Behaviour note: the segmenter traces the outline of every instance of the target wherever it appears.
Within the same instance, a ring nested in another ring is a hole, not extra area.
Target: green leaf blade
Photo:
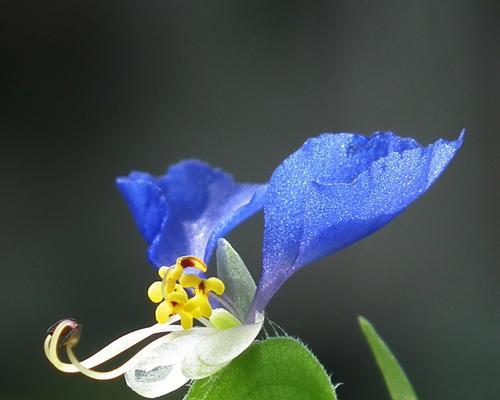
[[[404,371],[391,351],[376,331],[369,321],[362,317],[359,317],[358,320],[362,331],[376,360],[378,366],[382,374],[389,392],[393,400],[418,400],[415,392]]]
[[[204,400],[235,399],[258,400],[262,399],[273,400],[336,400],[335,391],[328,376],[322,366],[311,352],[297,340],[286,337],[277,337],[255,343],[240,356],[234,360],[226,367],[214,375],[205,379],[195,381],[186,397],[186,400]]]

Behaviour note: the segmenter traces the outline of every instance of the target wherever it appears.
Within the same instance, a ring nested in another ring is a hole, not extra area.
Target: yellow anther
[[[159,303],[164,299],[161,291],[162,283],[161,281],[157,281],[152,283],[148,289],[148,296],[151,301],[155,303]]]
[[[166,323],[170,316],[178,313],[181,317],[181,325],[190,324],[186,322],[182,324],[182,319],[188,318],[182,314],[186,314],[184,310],[184,306],[187,302],[188,298],[187,294],[181,286],[179,291],[172,292],[168,297],[168,299],[163,301],[158,305],[155,313],[156,319],[158,323]],[[192,315],[190,318],[192,319]],[[191,323],[192,326],[192,320]]]
[[[159,268],[158,273],[159,276],[162,280],[164,277],[164,276],[170,268],[166,266],[163,266]]]
[[[188,301],[184,307],[184,310],[191,313],[196,313],[207,318],[211,316],[212,310],[207,296],[201,293],[196,293],[195,296],[188,300]]]
[[[213,292],[220,295],[224,292],[225,288],[224,284],[220,279],[212,277],[208,279],[203,279],[193,275],[183,275],[180,280],[180,283],[183,287],[195,289],[195,294],[186,304],[184,308],[187,312],[196,313],[200,314],[205,317],[211,317],[212,309],[208,299],[210,292]]]
[[[221,295],[223,294],[225,290],[225,286],[223,282],[219,279],[214,277],[212,277],[204,281],[205,291],[205,293],[212,292],[216,293],[217,295]]]
[[[180,265],[184,268],[188,268],[189,267],[197,269],[203,272],[207,272],[207,267],[205,263],[199,258],[194,256],[182,256],[184,257],[179,257],[176,261],[176,265]]]
[[[204,316],[208,318],[210,317],[212,313],[212,309],[207,296],[200,296],[199,305],[199,309],[203,316]]]
[[[184,307],[184,310],[189,313],[198,312],[199,306],[199,300],[196,296],[188,300]],[[199,313],[200,313],[201,316],[201,310]]]
[[[202,313],[200,309],[201,308],[196,308],[191,311],[189,311],[189,315],[190,313],[193,317],[194,318],[199,318],[203,317]],[[187,313],[186,307],[185,305],[184,309]]]
[[[155,312],[155,316],[158,323],[166,323],[173,311],[171,304],[165,301],[162,301],[157,307]]]
[[[176,265],[171,268],[170,269],[168,272],[167,279],[171,279],[175,281],[179,280],[183,273],[184,269],[181,265],[177,263]]]
[[[221,280],[213,277],[208,279],[204,279],[194,274],[184,274],[185,268],[194,268],[205,273],[207,269],[206,264],[199,258],[192,256],[184,256],[177,259],[176,264],[170,267],[163,266],[158,271],[161,281],[155,282],[148,288],[148,296],[154,302],[158,304],[155,315],[158,323],[166,323],[170,316],[177,314],[181,319],[181,326],[185,329],[190,329],[193,325],[193,319],[204,317],[209,318],[212,314],[212,309],[209,300],[210,291],[220,296],[224,291],[225,287]],[[194,294],[190,299],[185,288],[190,288],[194,289]]]
[[[180,280],[181,285],[186,288],[195,288],[196,293],[202,293],[208,295],[211,291],[218,295],[222,295],[225,290],[225,285],[220,279],[213,277],[206,279],[202,279],[195,275],[183,275]]]
[[[183,275],[180,279],[179,284],[186,288],[195,288],[199,286],[203,279],[195,275],[189,274],[185,275]]]
[[[181,318],[181,325],[185,330],[190,329],[193,327],[193,315],[182,310],[181,309],[178,313]]]
[[[167,273],[167,274],[163,279],[164,284],[164,288],[165,292],[164,295],[167,295],[175,290],[176,283],[176,279],[172,277],[172,270]]]
[[[187,294],[184,287],[181,284],[177,283],[175,285],[175,291],[179,292],[183,292]]]
[[[172,292],[175,288],[176,279],[173,276],[173,271],[175,268],[175,266],[171,267],[161,266],[158,271],[158,274],[162,281],[160,283],[162,284],[161,289],[161,293],[163,298],[165,298],[166,294]],[[181,273],[182,275],[182,270]]]
[[[171,293],[170,294],[169,292],[167,301],[171,303],[175,303],[181,305],[183,305],[187,303],[188,299],[187,293],[184,291],[180,292],[176,291]]]

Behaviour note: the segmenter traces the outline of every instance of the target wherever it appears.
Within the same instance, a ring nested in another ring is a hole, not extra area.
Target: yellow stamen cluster
[[[194,268],[202,272],[207,272],[207,267],[201,259],[193,256],[184,256],[177,259],[176,264],[170,267],[161,267],[158,272],[161,280],[153,283],[148,290],[148,296],[152,302],[159,303],[156,309],[156,320],[160,323],[166,323],[170,316],[178,314],[181,319],[181,326],[185,329],[190,329],[193,325],[193,319],[204,317],[209,318],[213,312],[209,300],[210,291],[221,296],[225,289],[224,284],[220,279],[212,277],[207,279],[204,279],[192,274],[185,274],[184,269],[189,267]],[[187,289],[192,289],[194,293],[190,298]]]

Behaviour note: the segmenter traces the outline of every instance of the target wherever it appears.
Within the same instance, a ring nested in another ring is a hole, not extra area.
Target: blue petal
[[[127,177],[123,177],[117,178],[117,184],[125,199],[140,231],[147,243],[151,243],[157,235],[160,230],[161,226],[168,214],[168,208],[165,195],[157,184],[156,179],[148,174],[139,172],[133,172]]]
[[[421,147],[414,139],[401,138],[390,132],[378,132],[368,137],[350,133],[326,134],[310,139],[278,167],[271,178],[265,204],[265,225],[262,275],[253,308],[261,312],[276,291],[295,271],[316,260],[343,248],[379,229],[399,214],[412,202],[425,192],[443,171],[462,144],[463,132],[455,142],[440,140],[426,147]]]
[[[235,182],[231,175],[197,160],[186,160],[170,167],[166,175],[157,178],[145,173],[132,173],[127,177],[117,179],[117,183],[124,196],[144,238],[149,245],[148,254],[150,261],[157,266],[174,264],[178,256],[191,255],[198,256],[208,263],[219,238],[226,235],[229,231],[262,208],[267,185],[251,184],[242,184]]]

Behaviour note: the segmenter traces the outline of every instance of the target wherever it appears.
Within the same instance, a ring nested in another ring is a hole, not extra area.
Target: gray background
[[[342,399],[388,399],[385,388],[356,324],[359,313],[372,321],[400,359],[422,399],[491,399],[500,397],[500,271],[498,267],[498,142],[500,2],[496,1],[401,2],[277,1],[17,1],[0,1],[0,64],[1,202],[0,249],[1,397],[7,399],[137,399],[121,380],[105,384],[56,372],[43,357],[41,346],[46,327],[63,316],[76,316],[86,327],[78,352],[82,357],[128,330],[153,323],[153,308],[144,294],[155,273],[145,260],[144,245],[113,182],[115,177],[136,169],[162,174],[167,165],[187,157],[198,157],[234,173],[239,181],[265,182],[277,164],[309,137],[325,131],[371,132],[388,129],[428,144],[440,137],[455,138],[463,127],[469,129],[463,148],[435,187],[389,226],[370,237],[296,274],[280,291],[268,308],[269,315],[291,334],[301,337],[323,362],[335,381],[344,383],[338,390]],[[263,217],[259,215],[228,237],[258,278]]]

